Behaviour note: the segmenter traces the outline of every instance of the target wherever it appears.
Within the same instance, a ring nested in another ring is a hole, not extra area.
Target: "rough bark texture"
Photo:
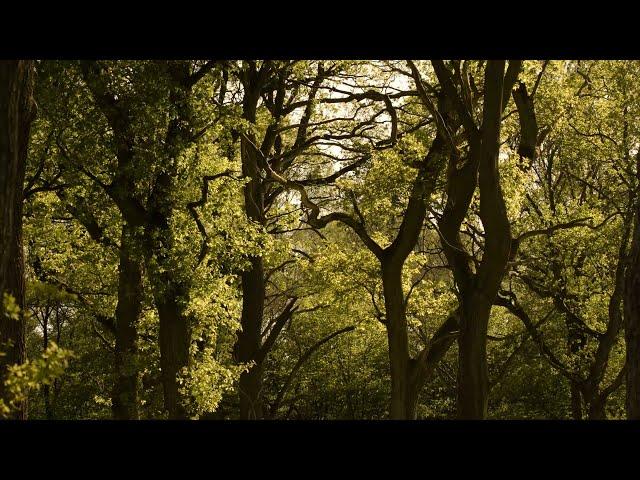
[[[570,382],[570,392],[571,406],[572,418],[575,420],[582,420],[582,403],[580,389],[578,385],[574,382]]]
[[[427,358],[428,346],[415,359],[410,357],[407,320],[406,315],[406,301],[402,285],[402,272],[405,261],[417,243],[426,216],[428,202],[435,187],[439,174],[446,163],[449,147],[443,136],[439,134],[435,139],[417,174],[405,213],[397,235],[393,242],[378,255],[381,265],[383,288],[385,303],[385,324],[387,331],[392,389],[391,394],[390,419],[415,419],[418,394],[426,378],[424,374],[428,367]],[[447,117],[449,127],[455,127],[455,122]]]
[[[138,403],[138,392],[140,375],[137,363],[137,327],[142,309],[143,286],[142,281],[142,262],[139,254],[133,229],[126,224],[122,226],[120,255],[118,289],[118,301],[115,314],[115,380],[112,396],[112,410],[114,419],[131,420],[139,420]]]
[[[242,331],[238,333],[238,338],[235,348],[236,360],[241,363],[255,362],[257,354],[261,347],[261,335],[263,320],[265,288],[262,257],[252,257],[250,268],[242,274],[243,306],[241,320]],[[246,372],[241,375],[239,382],[240,419],[260,419],[264,416],[260,395],[262,387],[263,367],[261,362],[255,364]]]
[[[484,300],[475,293],[470,301],[463,302],[461,328],[461,332],[458,339],[459,356],[457,400],[459,418],[466,419],[484,419],[487,414],[488,390],[488,370],[486,356],[486,341],[488,322],[490,311]]]
[[[636,202],[634,225],[629,262],[627,266],[625,281],[624,312],[624,320],[626,351],[626,403],[627,419],[640,420],[640,207]],[[640,158],[637,172],[640,178]]]
[[[459,353],[458,384],[458,417],[465,419],[486,419],[489,387],[486,351],[488,320],[511,253],[511,231],[500,183],[498,160],[503,99],[508,98],[521,66],[521,62],[511,61],[505,76],[505,61],[488,61],[485,70],[484,101],[482,123],[478,129],[468,107],[459,95],[448,70],[442,61],[432,61],[434,69],[442,87],[457,109],[469,139],[469,153],[465,164],[459,169],[454,158],[450,164],[447,191],[447,203],[439,224],[443,249],[452,268],[459,292],[461,329],[458,339]],[[485,234],[485,246],[482,258],[476,272],[469,256],[465,251],[460,236],[460,228],[468,211],[477,186],[480,191],[480,214]]]
[[[262,362],[256,362],[256,356],[261,349],[265,294],[265,282],[263,260],[260,255],[250,256],[250,267],[242,273],[242,289],[243,299],[241,319],[241,329],[238,333],[235,351],[236,361],[242,363],[254,362],[253,366],[240,376],[239,386],[240,419],[263,419],[263,409],[261,395],[263,372]],[[260,174],[258,152],[254,151],[249,142],[255,143],[255,135],[250,135],[241,137],[242,175],[250,179],[244,188],[245,212],[248,219],[263,226],[265,221],[264,206],[264,188]],[[264,77],[253,62],[245,73],[243,81],[244,91],[243,118],[252,124],[256,122],[256,111]]]
[[[410,395],[409,368],[409,348],[406,316],[405,311],[404,297],[401,282],[401,266],[383,264],[382,270],[386,320],[392,389],[391,394],[390,419],[411,419],[415,411],[410,413],[409,399]]]
[[[43,392],[45,415],[47,420],[51,420],[54,419],[54,413],[51,405],[50,392],[50,386],[47,384],[43,386]],[[49,322],[50,312],[47,310],[43,316],[42,328],[43,334],[43,347],[42,349],[44,353],[49,345]]]
[[[440,343],[440,347],[448,345],[440,355],[429,355],[433,347],[443,336],[452,332],[440,329],[416,358],[410,357],[407,320],[406,315],[406,301],[402,286],[402,272],[405,261],[417,243],[426,216],[428,203],[450,152],[450,146],[440,132],[436,137],[426,157],[419,168],[405,213],[397,235],[391,245],[378,254],[381,265],[385,306],[385,324],[387,331],[392,389],[391,394],[390,419],[415,419],[417,402],[419,393],[434,366],[444,355],[451,343]],[[444,117],[448,129],[454,131],[460,126],[455,119],[445,113]]]
[[[189,364],[189,351],[191,335],[189,320],[185,313],[185,309],[188,299],[189,286],[183,273],[173,271],[171,253],[174,243],[174,239],[170,224],[173,208],[171,201],[172,175],[162,172],[156,180],[149,211],[150,220],[145,229],[146,244],[145,261],[159,319],[159,339],[161,374],[165,407],[170,419],[183,419],[187,418],[183,395],[180,390],[178,377]]]
[[[33,100],[34,66],[33,61],[0,61],[0,348],[4,354],[0,359],[0,398],[4,397],[4,383],[7,365],[18,364],[25,362],[25,326],[22,317],[17,321],[5,316],[2,298],[5,293],[13,296],[21,310],[24,306],[24,264],[22,238],[22,219],[23,187],[31,122],[35,111],[35,104]],[[26,419],[26,405],[20,405],[15,415],[18,419]]]
[[[165,139],[164,164],[156,176],[153,190],[148,201],[148,218],[145,230],[147,249],[147,265],[160,322],[160,339],[161,364],[165,406],[171,419],[186,419],[187,415],[184,393],[180,391],[178,376],[190,365],[191,319],[185,310],[189,300],[190,278],[186,272],[176,271],[172,250],[175,242],[174,233],[171,227],[171,219],[177,207],[174,198],[175,183],[178,176],[178,158],[184,148],[194,140],[192,128],[192,112],[190,101],[193,86],[207,70],[203,68],[199,72],[191,74],[188,61],[168,61],[166,65],[166,72],[170,80],[169,101],[175,113],[168,125]]]

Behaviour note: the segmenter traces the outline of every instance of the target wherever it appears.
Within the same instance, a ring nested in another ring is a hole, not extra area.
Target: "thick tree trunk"
[[[486,353],[488,323],[491,307],[479,294],[473,294],[468,302],[464,302],[462,310],[460,335],[458,339],[459,351],[458,384],[457,394],[458,412],[458,417],[462,419],[483,419],[487,416],[488,393],[488,371]]]
[[[412,397],[416,394],[410,395],[409,375],[410,371],[410,360],[404,300],[401,282],[401,267],[388,263],[382,263],[383,290],[385,301],[385,312],[388,340],[388,348],[390,364],[391,388],[390,418],[396,420],[412,419],[415,414],[415,405],[411,409]]]
[[[189,100],[194,82],[190,75],[188,62],[163,62],[171,84],[168,99],[172,110],[163,145],[163,156],[158,163],[159,169],[152,182],[153,188],[145,208],[136,189],[135,178],[131,175],[136,171],[135,135],[133,124],[134,113],[129,103],[120,101],[109,88],[109,81],[98,62],[80,62],[83,76],[97,104],[104,114],[113,130],[118,164],[118,169],[109,189],[109,194],[120,210],[125,221],[132,226],[144,229],[143,241],[144,261],[159,317],[159,339],[161,372],[165,406],[170,418],[186,418],[186,410],[178,383],[178,376],[189,364],[190,328],[189,319],[185,314],[190,284],[189,276],[177,268],[172,253],[174,238],[171,226],[171,218],[177,206],[174,197],[175,181],[178,176],[178,159],[183,149],[193,141],[192,116]],[[131,348],[132,331],[127,331],[122,339],[123,348]],[[123,388],[131,389],[131,379],[127,379],[130,385]]]
[[[242,330],[238,332],[237,342],[235,347],[236,361],[243,363],[254,361],[257,353],[260,349],[262,341],[261,336],[263,325],[265,290],[263,259],[258,256],[252,256],[250,260],[250,267],[242,273],[242,286],[243,300],[241,320]],[[240,392],[240,419],[260,419],[263,415],[262,403],[260,398],[263,368],[260,363],[241,375],[239,384]],[[242,148],[243,164],[243,173],[253,179],[245,187],[245,209],[248,218],[261,224],[263,220],[263,201],[264,193],[257,177],[257,164],[252,152],[246,146]]]
[[[50,420],[54,419],[54,416],[50,400],[50,387],[47,383],[43,387],[43,394],[45,414],[46,419]],[[48,332],[49,328],[49,313],[47,310],[44,315],[43,322],[43,352],[45,352],[49,344]]]
[[[588,420],[606,420],[606,412],[605,408],[606,404],[597,394],[589,404],[588,415]]]
[[[175,241],[171,223],[172,216],[178,207],[175,202],[175,183],[178,176],[178,159],[184,148],[192,142],[192,113],[189,101],[193,84],[189,82],[189,70],[187,62],[167,62],[167,72],[172,83],[168,99],[177,114],[168,123],[165,144],[165,167],[158,173],[149,202],[149,217],[147,221],[146,234],[148,245],[146,262],[153,289],[155,302],[159,318],[159,338],[161,373],[164,395],[164,403],[170,419],[188,419],[185,394],[181,392],[179,378],[189,366],[190,360],[191,328],[190,320],[185,311],[189,298],[191,282],[187,273],[176,268],[176,261],[172,252]]]
[[[640,420],[640,206],[636,206],[634,225],[629,262],[627,266],[625,278],[624,319],[626,350],[626,363],[627,367],[626,378],[626,410],[628,419]],[[640,177],[640,163],[637,170]]]
[[[570,392],[571,404],[572,418],[575,420],[582,420],[582,403],[580,390],[578,386],[574,383],[570,383]]]
[[[505,61],[488,61],[485,71],[485,85],[482,127],[474,134],[470,162],[478,155],[478,183],[480,194],[480,206],[479,213],[485,233],[485,244],[482,260],[475,275],[470,275],[470,269],[461,269],[456,276],[463,298],[461,328],[459,340],[458,403],[458,416],[463,419],[486,419],[489,387],[486,352],[488,323],[492,306],[505,273],[511,250],[511,230],[500,182],[498,159],[500,148],[501,115],[503,110],[502,99],[505,94],[504,83]],[[454,222],[458,229],[463,216]],[[518,72],[520,67],[519,63],[515,62]]]
[[[152,256],[146,258],[147,270],[152,286],[154,299],[159,319],[159,339],[161,378],[163,389],[165,409],[168,413],[170,419],[183,419],[187,418],[186,408],[183,401],[183,395],[180,390],[178,377],[189,364],[190,331],[187,317],[184,313],[188,290],[172,270],[169,265],[170,261],[169,254],[173,240],[166,217],[166,228],[158,228],[149,237],[161,239],[146,253],[154,252]]]
[[[241,329],[237,334],[237,340],[234,350],[236,362],[248,363],[256,360],[256,356],[261,347],[265,296],[265,282],[263,260],[261,256],[251,256],[250,267],[241,275],[243,299],[241,321]],[[248,138],[241,137],[241,158],[243,175],[251,180],[244,186],[245,214],[249,220],[264,226],[264,187],[259,173],[260,169],[257,153],[248,142],[255,142],[255,137],[250,133]],[[261,361],[240,375],[239,387],[240,419],[263,419],[263,410],[261,395],[263,372],[263,366]],[[256,123],[256,113],[261,87],[261,83],[254,71],[245,83],[245,96],[243,104],[243,117],[250,123]]]
[[[246,420],[255,420],[262,419],[264,415],[261,393],[264,368],[262,364],[258,365],[254,365],[249,371],[242,374],[239,381],[239,386],[240,418]]]
[[[454,342],[460,327],[460,318],[458,309],[448,318],[433,335],[425,349],[414,358],[410,356],[405,302],[401,281],[400,267],[383,263],[383,289],[385,300],[385,307],[389,357],[392,388],[390,410],[390,419],[415,420],[417,416],[417,405],[420,391],[432,375],[436,367]]]
[[[5,317],[3,298],[5,293],[12,296],[22,311],[24,307],[24,264],[22,240],[22,219],[23,187],[31,122],[35,111],[35,105],[32,97],[34,78],[34,65],[32,61],[0,61],[0,349],[4,354],[0,359],[0,398],[5,397],[4,384],[7,365],[18,364],[25,362],[25,327],[22,315],[18,321]],[[15,414],[15,418],[26,419],[26,405],[22,404]]]
[[[261,346],[261,338],[265,291],[263,264],[262,258],[254,256],[251,260],[251,267],[242,274],[243,307],[241,321],[242,331],[238,333],[237,342],[235,348],[236,361],[243,363],[248,363],[255,360],[256,355]],[[239,387],[240,419],[263,419],[263,411],[261,397],[263,366],[262,362],[254,365],[240,376]]]
[[[161,374],[164,396],[164,403],[170,419],[187,419],[186,407],[183,402],[183,395],[180,391],[178,376],[189,363],[189,331],[187,321],[183,315],[177,299],[181,297],[181,293],[169,290],[164,296],[156,293],[155,300],[160,322],[160,332],[159,337]]]
[[[405,400],[405,414],[407,420],[415,420],[417,417],[417,406],[420,390],[423,385],[423,383],[419,381],[416,376],[412,374],[417,366],[414,359],[409,359],[409,373],[407,381],[407,392]]]
[[[119,272],[118,300],[115,317],[115,381],[112,394],[112,411],[114,419],[127,420],[139,420],[138,403],[138,387],[140,376],[137,360],[137,326],[141,314],[143,289],[142,278],[142,262],[140,256],[133,228],[125,224],[122,228],[121,238]]]
[[[178,377],[189,364],[189,351],[191,335],[189,323],[185,310],[188,300],[189,287],[183,273],[175,270],[171,255],[174,239],[170,224],[174,206],[171,199],[172,193],[172,175],[165,172],[157,176],[150,211],[150,220],[145,233],[147,243],[145,260],[159,319],[159,339],[161,374],[164,396],[164,405],[170,419],[186,419],[187,414],[183,396],[180,390]]]

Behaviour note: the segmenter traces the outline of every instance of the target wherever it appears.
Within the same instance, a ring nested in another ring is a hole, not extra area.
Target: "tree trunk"
[[[390,419],[401,420],[412,419],[415,414],[415,394],[410,395],[410,360],[404,300],[401,281],[401,268],[389,262],[383,263],[382,267],[383,289],[385,301],[385,314],[387,330],[391,381],[391,396]]]
[[[575,420],[582,420],[582,403],[580,389],[575,383],[571,382],[570,385],[571,409],[572,413],[572,418]]]
[[[239,382],[239,386],[240,418],[244,420],[255,420],[262,419],[264,416],[261,394],[264,369],[263,364],[255,365],[246,372],[241,375]]]
[[[421,388],[424,384],[418,380],[417,376],[413,374],[417,366],[415,359],[409,359],[409,373],[407,381],[407,392],[405,400],[405,414],[407,420],[417,420],[417,404],[419,395]]]
[[[625,277],[624,317],[627,371],[626,376],[626,403],[627,419],[640,420],[640,206],[636,205],[633,236],[631,246],[631,251]],[[640,177],[640,165],[638,165],[638,174]]]
[[[178,299],[182,296],[174,290],[162,295],[156,293],[155,300],[160,322],[160,332],[159,336],[161,375],[164,394],[164,403],[170,419],[186,419],[187,415],[182,394],[179,387],[178,376],[189,363],[189,331],[187,323],[178,304]]]
[[[235,347],[236,361],[242,363],[247,363],[255,360],[255,356],[260,349],[264,310],[265,288],[263,260],[261,256],[252,256],[250,260],[250,267],[242,273],[242,286],[243,300],[241,320],[242,330],[238,332],[237,342]],[[240,419],[262,419],[262,408],[260,396],[263,369],[261,365],[255,365],[242,374],[240,380]],[[245,208],[248,219],[262,223],[263,190],[256,175],[257,165],[255,158],[246,158],[253,155],[247,148],[243,148],[243,173],[253,179],[245,187]]]
[[[479,294],[474,293],[469,301],[463,303],[460,335],[458,339],[459,351],[458,386],[457,393],[458,417],[462,419],[483,419],[487,416],[488,393],[488,371],[486,353],[488,323],[491,307]]]
[[[169,101],[176,114],[168,123],[164,151],[165,155],[164,166],[155,178],[155,183],[149,201],[149,216],[146,227],[147,247],[147,268],[153,287],[154,297],[159,319],[159,338],[161,373],[164,395],[164,403],[170,419],[188,419],[185,401],[185,394],[181,392],[178,377],[188,369],[190,360],[191,329],[189,316],[184,312],[188,303],[191,283],[189,275],[176,267],[176,261],[172,252],[175,241],[171,221],[174,211],[178,208],[175,198],[175,182],[179,175],[178,162],[179,156],[192,141],[192,111],[189,101],[193,85],[189,79],[189,68],[187,62],[169,62],[165,65],[172,84],[169,95]]]
[[[50,396],[50,387],[47,383],[43,387],[43,396],[44,402],[45,416],[47,420],[52,420],[54,417],[53,412],[51,407]],[[48,346],[49,342],[48,334],[49,326],[49,313],[48,306],[43,317],[43,321],[42,325],[43,329],[43,352],[45,352]]]
[[[174,239],[170,224],[174,206],[172,202],[173,174],[164,172],[158,175],[152,196],[150,219],[145,232],[146,244],[145,260],[159,319],[159,339],[161,374],[164,396],[164,405],[170,419],[187,419],[187,414],[183,396],[180,390],[178,377],[189,364],[189,351],[191,335],[189,321],[184,311],[188,301],[189,284],[183,273],[175,269],[171,255]]]
[[[11,295],[22,311],[24,307],[25,286],[24,279],[24,261],[22,241],[22,219],[23,187],[31,122],[35,111],[35,105],[32,98],[34,79],[34,65],[32,61],[0,61],[0,349],[4,354],[0,359],[0,398],[5,398],[4,383],[7,365],[20,364],[25,361],[25,325],[22,313],[18,321],[4,316],[3,294]],[[18,406],[15,418],[26,419],[26,403]]]
[[[478,155],[478,183],[480,195],[479,215],[485,232],[485,247],[477,273],[471,277],[468,270],[464,273],[465,279],[458,282],[463,299],[461,329],[459,340],[458,403],[458,416],[463,419],[486,419],[489,387],[486,352],[488,324],[491,310],[506,270],[511,250],[511,230],[501,187],[498,161],[500,146],[501,117],[503,108],[505,62],[501,60],[490,60],[485,68],[485,81],[482,127],[472,135],[476,138],[472,141],[470,161]],[[515,61],[518,71],[521,66]]]
[[[576,358],[586,345],[586,335],[579,323],[579,319],[574,316],[566,314],[565,322],[567,329],[567,352],[571,358]],[[583,416],[582,399],[583,395],[579,384],[572,380],[569,380],[570,388],[572,416],[574,420],[582,420]],[[563,304],[559,297],[553,300],[557,308]],[[587,407],[587,413],[590,414],[590,410],[588,406],[587,398],[585,396],[585,403]],[[559,266],[555,265],[552,268],[559,273]],[[585,385],[585,391],[590,390]]]
[[[255,361],[255,357],[261,347],[265,296],[265,284],[263,260],[260,255],[250,257],[250,267],[242,273],[242,289],[243,299],[241,321],[241,329],[237,334],[237,340],[234,350],[236,362],[247,363]],[[257,154],[248,142],[255,141],[254,135],[249,134],[248,138],[241,137],[242,175],[250,179],[244,188],[245,214],[249,220],[264,226],[264,187],[259,173],[260,169]],[[262,362],[258,362],[247,371],[241,374],[239,386],[240,419],[263,419],[263,409],[261,395],[263,371]],[[255,125],[257,105],[259,99],[261,84],[255,74],[245,82],[245,96],[243,104],[243,117]]]
[[[606,420],[606,412],[605,407],[606,403],[601,397],[597,395],[589,402],[588,411],[588,420]]]
[[[139,420],[138,403],[138,387],[140,374],[137,362],[137,325],[141,314],[143,289],[142,280],[142,264],[139,254],[135,251],[138,247],[136,241],[133,228],[126,224],[122,226],[120,253],[118,295],[115,318],[115,382],[112,394],[112,411],[114,419],[125,420]]]

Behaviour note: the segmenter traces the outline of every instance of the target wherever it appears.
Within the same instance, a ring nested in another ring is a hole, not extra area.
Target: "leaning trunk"
[[[17,321],[4,315],[4,294],[11,295],[20,309],[24,308],[25,285],[24,280],[24,264],[22,240],[22,217],[23,187],[30,127],[34,111],[34,105],[32,97],[34,76],[34,66],[32,61],[0,61],[0,349],[3,354],[0,358],[0,399],[5,397],[4,385],[7,365],[20,364],[25,361],[25,325],[22,313]],[[26,419],[26,403],[17,406],[15,418]]]

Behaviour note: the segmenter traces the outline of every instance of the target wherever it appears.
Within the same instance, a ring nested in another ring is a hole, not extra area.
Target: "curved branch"
[[[237,178],[232,176],[233,170],[229,169],[217,174],[203,177],[203,181],[201,189],[201,196],[199,200],[187,204],[187,208],[194,219],[196,223],[197,227],[203,238],[197,263],[199,265],[205,257],[208,252],[208,234],[204,225],[200,219],[196,208],[205,205],[208,199],[209,183],[221,177],[229,177],[237,180]]]
[[[355,330],[355,326],[349,326],[334,332],[318,341],[301,356],[287,377],[283,386],[280,390],[275,401],[271,407],[270,416],[274,417],[278,410],[286,393],[289,388],[294,377],[304,364],[313,354],[316,351],[325,344],[337,336],[344,333]]]

